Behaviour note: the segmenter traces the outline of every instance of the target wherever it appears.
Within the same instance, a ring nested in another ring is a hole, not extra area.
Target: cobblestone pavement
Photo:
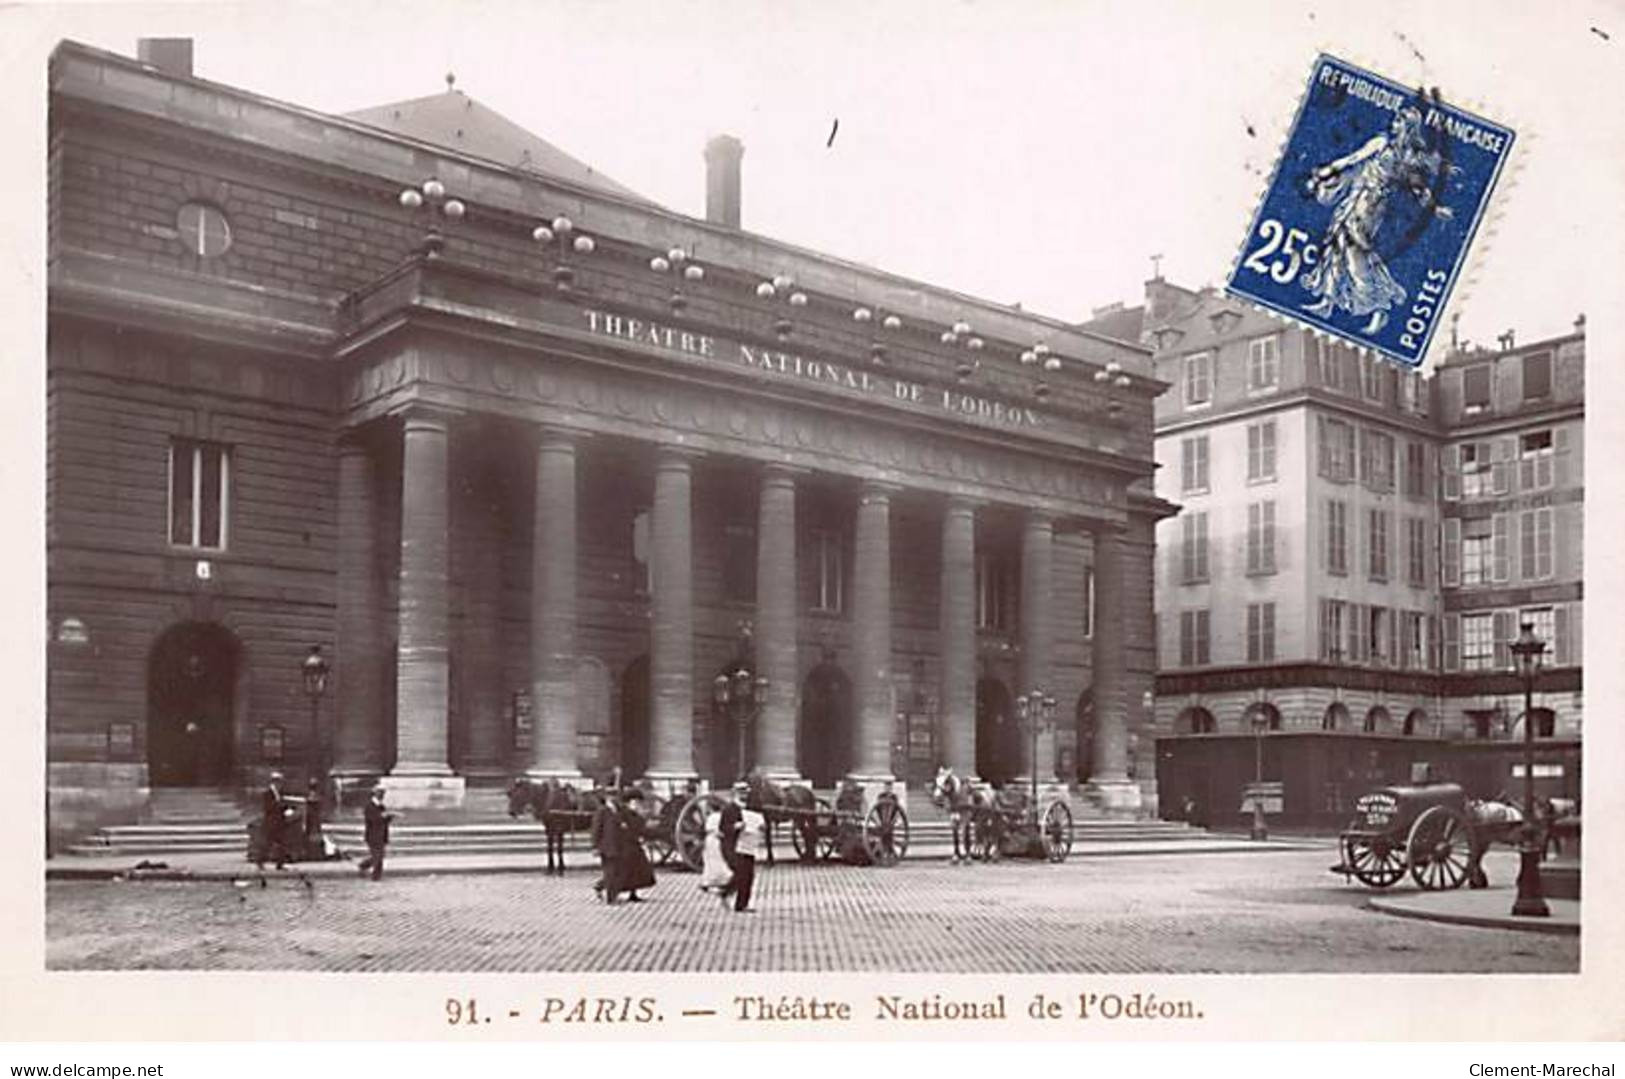
[[[309,889],[295,876],[272,876],[266,889],[227,882],[50,882],[47,893],[47,965],[52,969],[236,969],[384,971],[669,971],[764,970],[1002,972],[1470,972],[1575,972],[1579,966],[1579,939],[1397,919],[1363,907],[1369,893],[1325,871],[1334,857],[1330,849],[1273,853],[1185,855],[959,867],[905,863],[891,870],[789,865],[758,872],[756,915],[736,915],[699,891],[694,875],[664,873],[644,904],[607,907],[592,900],[588,871],[557,877],[504,874],[318,880]],[[1497,883],[1511,880],[1511,859],[1487,863]]]

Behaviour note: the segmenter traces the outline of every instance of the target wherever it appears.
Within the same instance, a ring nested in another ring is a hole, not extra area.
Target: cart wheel
[[[1405,851],[1386,836],[1352,837],[1347,840],[1344,863],[1358,880],[1371,887],[1386,888],[1398,882],[1405,874],[1407,867]]]
[[[1041,839],[1045,856],[1050,863],[1064,862],[1069,855],[1073,838],[1073,819],[1069,808],[1064,802],[1056,801],[1050,804],[1044,814]]]
[[[831,858],[835,848],[833,819],[828,813],[828,803],[818,798],[815,809],[790,821],[791,840],[796,853],[803,862],[814,862]]]
[[[1434,806],[1422,813],[1412,826],[1407,844],[1407,852],[1411,875],[1419,886],[1428,890],[1445,890],[1458,888],[1468,877],[1472,838],[1470,828],[1463,816],[1447,806]]]
[[[648,796],[649,809],[645,816],[644,846],[651,860],[657,865],[667,865],[674,852],[674,830],[671,826],[668,801],[658,795]]]
[[[681,862],[694,872],[702,870],[706,818],[712,811],[720,811],[726,801],[717,794],[702,794],[691,799],[683,808],[678,816],[674,830],[674,845]]]
[[[909,829],[906,813],[901,805],[891,797],[877,801],[864,818],[862,827],[864,847],[872,863],[885,867],[894,866],[907,852]]]

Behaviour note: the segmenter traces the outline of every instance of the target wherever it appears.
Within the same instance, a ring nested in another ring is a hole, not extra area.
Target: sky
[[[1438,85],[1449,99],[1517,129],[1521,141],[1454,303],[1462,338],[1485,344],[1512,327],[1522,342],[1567,332],[1589,298],[1575,272],[1585,264],[1599,206],[1617,214],[1617,163],[1625,159],[1621,124],[1597,122],[1617,109],[1599,87],[1617,83],[1625,48],[1625,5],[1410,4],[1154,3],[507,3],[53,5],[0,14],[32,31],[6,48],[37,58],[64,36],[130,55],[139,36],[193,36],[198,75],[319,110],[339,112],[442,91],[450,71],[460,89],[637,191],[676,211],[703,216],[703,142],[722,131],[744,140],[743,223],[748,230],[1057,318],[1080,320],[1109,302],[1139,303],[1156,254],[1167,279],[1188,286],[1221,285],[1236,255],[1317,53],[1325,50],[1408,84]]]

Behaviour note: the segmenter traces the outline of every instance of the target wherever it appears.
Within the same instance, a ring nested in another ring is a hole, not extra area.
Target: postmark
[[[1514,130],[1446,102],[1438,90],[1412,89],[1324,53],[1318,57],[1283,150],[1228,281],[1227,292],[1415,368],[1423,362],[1515,140]]]

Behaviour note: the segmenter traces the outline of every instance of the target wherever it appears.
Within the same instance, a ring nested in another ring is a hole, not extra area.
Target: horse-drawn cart
[[[866,805],[862,789],[850,784],[842,788],[834,805],[808,788],[797,786],[783,788],[753,777],[745,806],[763,814],[767,825],[767,861],[772,862],[773,836],[779,824],[789,826],[792,846],[803,862],[826,861],[838,855],[850,863],[893,867],[906,853],[909,840],[908,816],[900,800],[888,790]],[[707,793],[691,798],[676,817],[675,844],[679,859],[695,872],[702,868],[706,821],[710,814],[721,811],[730,801],[723,794]]]
[[[1475,889],[1487,884],[1480,864],[1484,852],[1492,842],[1514,842],[1524,820],[1518,808],[1502,802],[1481,802],[1468,799],[1460,785],[1453,783],[1426,783],[1418,785],[1384,787],[1357,799],[1354,819],[1340,835],[1341,862],[1331,871],[1355,878],[1373,888],[1387,888],[1399,882],[1408,872],[1419,887],[1428,890],[1450,890],[1469,882]]]
[[[933,788],[932,802],[950,810],[955,863],[968,860],[997,861],[1006,856],[1035,858],[1057,863],[1068,859],[1075,835],[1072,811],[1064,798],[1052,797],[1039,809],[1039,794],[1011,787],[999,790],[973,783],[945,767],[939,770]]]

